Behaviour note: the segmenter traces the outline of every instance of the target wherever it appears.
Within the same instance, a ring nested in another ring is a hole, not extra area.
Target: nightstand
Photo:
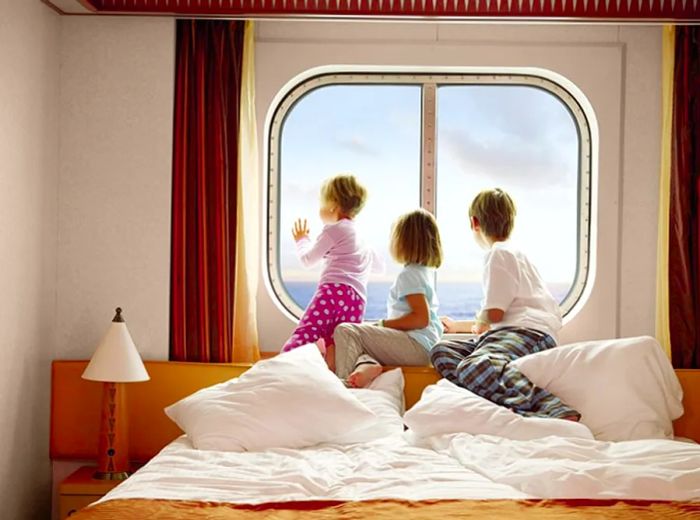
[[[60,520],[67,518],[89,504],[96,501],[112,489],[118,485],[121,481],[106,480],[99,480],[92,478],[96,468],[92,466],[83,466],[66,478],[59,486],[59,516]]]

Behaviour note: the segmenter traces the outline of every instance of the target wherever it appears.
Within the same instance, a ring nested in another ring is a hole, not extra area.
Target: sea
[[[483,293],[480,283],[460,282],[438,282],[437,287],[439,306],[438,314],[461,320],[472,319],[479,309]],[[386,316],[386,302],[392,282],[370,282],[368,286],[368,299],[366,309],[365,320],[375,320]],[[300,281],[288,281],[284,283],[289,294],[301,308],[306,308],[313,295],[316,288],[316,282]],[[569,284],[554,284],[549,287],[554,297],[560,302],[565,298],[569,290]]]

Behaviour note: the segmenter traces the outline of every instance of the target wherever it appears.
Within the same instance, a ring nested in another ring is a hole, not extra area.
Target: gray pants
[[[409,366],[425,366],[430,364],[429,354],[423,346],[406,332],[372,325],[343,323],[337,326],[334,333],[336,372],[339,378],[345,380],[352,371],[359,357],[364,354],[369,355],[382,365]]]

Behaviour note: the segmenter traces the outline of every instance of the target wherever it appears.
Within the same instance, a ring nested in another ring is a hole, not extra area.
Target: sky
[[[573,283],[576,266],[579,138],[574,120],[562,102],[548,91],[526,86],[439,86],[437,98],[437,216],[444,248],[444,263],[439,272],[439,281],[480,281],[484,252],[473,242],[467,215],[469,203],[481,189],[499,186],[515,199],[518,212],[512,240],[527,253],[548,283]],[[319,270],[305,270],[297,260],[291,232],[293,221],[300,217],[309,220],[312,239],[323,227],[318,215],[320,186],[325,179],[338,173],[353,173],[369,190],[368,202],[356,220],[361,234],[375,250],[386,257],[388,269],[382,279],[391,280],[401,268],[392,261],[387,250],[391,225],[398,216],[419,206],[421,108],[421,89],[415,85],[331,85],[312,90],[289,111],[281,130],[280,169],[280,260],[283,280],[317,280]]]

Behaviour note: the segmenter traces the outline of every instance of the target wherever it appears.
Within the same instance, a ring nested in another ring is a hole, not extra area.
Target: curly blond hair
[[[338,175],[326,180],[321,187],[321,198],[323,202],[336,205],[344,216],[354,218],[361,210],[364,206],[367,198],[367,190],[353,175],[347,174]]]

